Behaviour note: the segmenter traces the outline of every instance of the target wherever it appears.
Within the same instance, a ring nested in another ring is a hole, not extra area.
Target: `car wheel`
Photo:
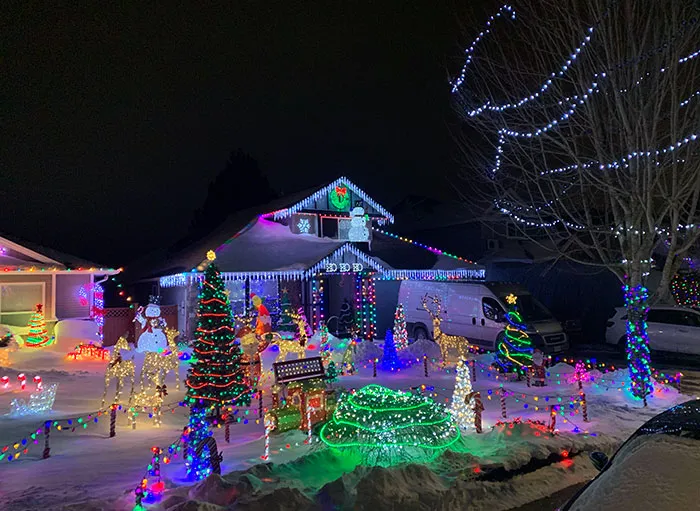
[[[429,337],[426,329],[420,326],[415,328],[413,333],[414,341],[414,342],[420,340],[429,340]]]

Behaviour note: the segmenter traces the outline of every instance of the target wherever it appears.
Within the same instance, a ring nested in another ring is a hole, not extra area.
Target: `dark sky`
[[[0,147],[0,231],[115,266],[135,258],[156,247],[170,244],[186,230],[193,210],[202,204],[208,182],[221,170],[231,149],[241,148],[256,158],[276,189],[292,191],[325,183],[344,173],[388,206],[407,193],[438,193],[455,166],[448,126],[451,119],[446,69],[458,55],[460,17],[452,0],[390,0],[317,2],[238,0],[201,8],[200,1],[159,9],[144,1],[126,9],[123,2],[96,2],[83,10],[65,6],[52,9],[38,2],[19,2],[13,7],[2,7],[2,141]],[[255,190],[231,189],[230,200]]]

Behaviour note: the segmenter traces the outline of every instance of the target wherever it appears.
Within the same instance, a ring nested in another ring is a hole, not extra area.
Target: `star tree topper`
[[[515,305],[517,301],[517,296],[511,293],[505,298],[508,304],[513,305]]]

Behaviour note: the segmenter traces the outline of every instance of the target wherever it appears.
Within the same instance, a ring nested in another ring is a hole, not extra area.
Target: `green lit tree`
[[[449,412],[429,398],[374,385],[368,385],[356,392],[343,396],[331,420],[324,425],[320,432],[321,441],[334,448],[358,448],[366,463],[388,465],[400,462],[429,460],[441,452],[459,439],[460,433]]]
[[[329,383],[333,383],[337,381],[338,373],[338,371],[336,365],[334,361],[330,361],[326,369],[326,381]]]
[[[37,304],[35,311],[30,318],[29,323],[29,332],[25,339],[25,347],[42,347],[50,344],[51,340],[47,331],[46,322],[42,304]]]
[[[229,299],[224,283],[213,260],[206,269],[198,301],[197,324],[193,346],[196,360],[190,368],[186,382],[187,392],[185,400],[190,406],[190,417],[187,432],[187,446],[186,459],[188,477],[198,480],[203,478],[212,472],[211,459],[219,453],[209,453],[209,438],[212,434],[206,417],[209,411],[216,410],[217,415],[221,405],[248,406],[251,400],[250,389],[244,380],[244,374],[241,364],[242,351],[235,338]]]
[[[229,299],[224,283],[213,261],[206,269],[200,292],[197,315],[197,324],[193,346],[196,362],[190,367],[186,382],[187,392],[186,399],[189,405],[203,404],[208,407],[229,404],[236,406],[244,406],[250,403],[250,390],[244,379],[244,372],[241,366],[242,350],[235,338]]]
[[[526,332],[527,328],[517,310],[517,297],[512,294],[506,297],[506,301],[510,304],[511,309],[506,315],[507,324],[505,329],[499,337],[496,347],[496,356],[495,361],[498,368],[504,372],[513,372],[522,375],[528,368],[532,366],[533,345],[531,340]]]
[[[277,332],[285,338],[293,338],[296,331],[296,326],[292,319],[293,309],[287,289],[283,289],[279,304],[280,310],[280,315],[277,327]]]

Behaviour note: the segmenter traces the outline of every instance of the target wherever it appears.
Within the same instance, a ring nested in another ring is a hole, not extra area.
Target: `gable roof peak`
[[[308,207],[312,203],[321,198],[332,190],[341,185],[344,185],[351,189],[353,193],[359,197],[381,215],[390,223],[394,223],[394,216],[387,210],[346,177],[342,176],[328,184],[320,188],[310,195],[298,202],[288,207],[268,213],[274,220],[285,218]]]

